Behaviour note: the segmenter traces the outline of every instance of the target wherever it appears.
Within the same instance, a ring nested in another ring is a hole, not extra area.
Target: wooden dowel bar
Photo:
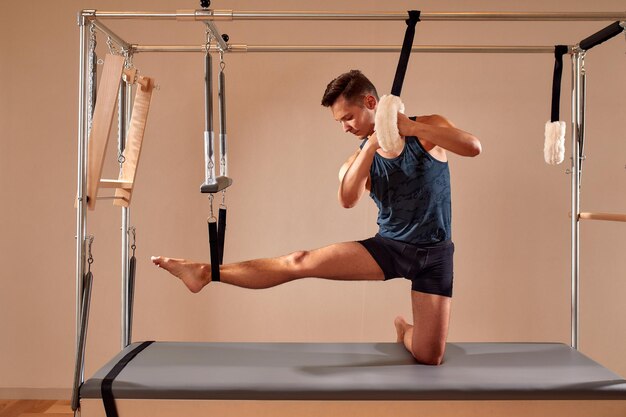
[[[607,221],[626,222],[626,214],[608,213],[601,213],[581,212],[579,215],[579,219],[584,220],[598,220]]]

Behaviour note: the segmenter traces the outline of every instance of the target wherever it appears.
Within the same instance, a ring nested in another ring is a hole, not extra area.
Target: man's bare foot
[[[211,281],[210,272],[210,266],[205,264],[190,262],[183,259],[176,259],[161,257],[160,256],[156,257],[152,256],[151,259],[154,264],[182,280],[189,290],[194,293],[198,293],[206,285]]]
[[[397,343],[402,343],[404,342],[404,338],[406,331],[410,325],[409,325],[403,317],[399,316],[397,316],[394,321],[395,329],[396,327],[397,337]]]

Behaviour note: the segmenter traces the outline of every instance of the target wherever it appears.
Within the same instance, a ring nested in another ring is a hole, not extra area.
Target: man
[[[412,281],[413,325],[408,324],[401,316],[394,320],[399,343],[403,343],[417,361],[424,364],[439,365],[443,359],[448,329],[453,279],[452,261],[454,248],[451,238],[450,182],[446,151],[465,156],[477,156],[481,150],[480,142],[472,135],[456,128],[442,116],[435,115],[418,117],[412,120],[398,113],[398,129],[405,143],[402,151],[396,154],[385,152],[379,145],[374,128],[378,97],[375,87],[360,71],[352,70],[329,82],[321,104],[330,108],[334,119],[342,125],[344,131],[365,139],[359,148],[340,169],[338,199],[344,208],[353,207],[367,189],[379,208],[378,220],[379,232],[375,237],[363,241],[339,243],[311,251],[299,251],[279,258],[255,260],[221,266],[220,273],[222,282],[246,288],[267,288],[301,278],[316,277],[337,280],[384,280],[403,276]],[[194,294],[211,282],[211,267],[207,264],[153,256],[155,264],[181,279]]]

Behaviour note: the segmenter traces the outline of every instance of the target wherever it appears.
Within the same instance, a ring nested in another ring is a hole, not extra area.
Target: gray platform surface
[[[626,399],[626,381],[567,345],[556,343],[448,343],[443,364],[437,367],[416,364],[402,345],[393,343],[208,343],[156,342],[148,347],[129,363],[112,384],[115,398],[148,399],[311,400],[528,400]],[[81,387],[80,398],[101,398],[100,385],[103,378],[124,354],[139,343],[135,343],[121,352]]]

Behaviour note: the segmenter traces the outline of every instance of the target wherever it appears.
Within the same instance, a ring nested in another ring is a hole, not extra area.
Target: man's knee
[[[445,345],[443,346],[436,346],[431,349],[413,350],[412,354],[416,360],[418,362],[422,364],[436,366],[440,365],[443,361],[445,350]]]
[[[287,265],[292,269],[296,271],[300,271],[306,268],[307,260],[310,251],[297,251],[287,255],[286,260]]]

